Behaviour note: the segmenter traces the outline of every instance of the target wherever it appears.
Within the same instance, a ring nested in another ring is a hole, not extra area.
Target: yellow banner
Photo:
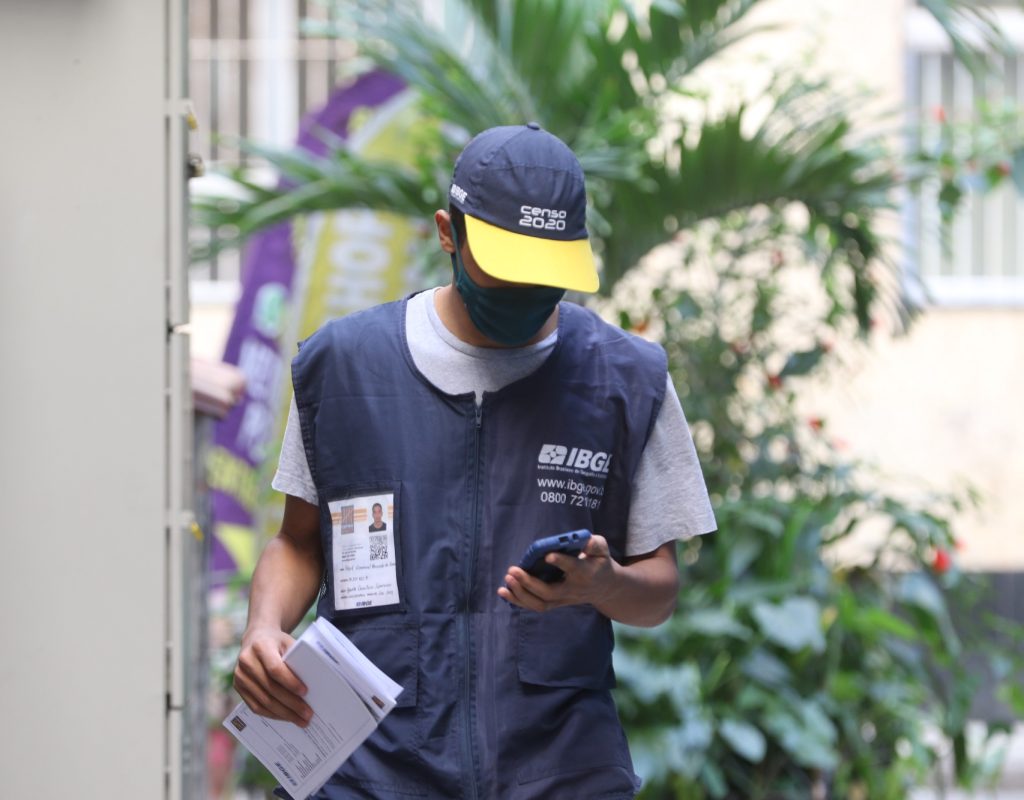
[[[314,214],[293,223],[293,244],[296,254],[296,272],[282,352],[289,364],[296,351],[296,345],[330,319],[399,298],[423,287],[424,278],[414,255],[431,222],[363,209],[347,209]],[[354,114],[350,125],[349,142],[355,150],[369,157],[411,163],[415,156],[416,138],[408,133],[423,123],[410,92],[402,92],[386,104]],[[266,539],[277,532],[283,512],[284,496],[269,487],[276,467],[292,395],[290,369],[285,369],[274,436],[261,478],[262,493],[257,525]]]

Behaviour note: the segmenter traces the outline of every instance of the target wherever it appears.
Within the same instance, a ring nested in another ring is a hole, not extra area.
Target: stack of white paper
[[[322,786],[393,708],[402,689],[360,652],[350,640],[328,622],[318,618],[285,653],[284,661],[309,690],[304,698],[315,714],[305,729],[288,722],[267,719],[256,714],[244,703],[240,703],[222,723],[277,779],[293,799],[304,800]]]

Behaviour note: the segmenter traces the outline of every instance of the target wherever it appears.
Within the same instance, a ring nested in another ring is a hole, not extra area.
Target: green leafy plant
[[[782,217],[764,209],[752,215],[735,214],[688,230],[645,276],[656,288],[623,285],[604,311],[664,342],[714,497],[720,532],[688,542],[682,554],[686,567],[678,611],[666,625],[649,631],[619,627],[616,665],[620,680],[619,703],[648,798],[863,798],[896,800],[927,779],[947,745],[930,734],[938,730],[952,746],[957,783],[974,787],[995,776],[989,739],[1007,726],[989,725],[980,749],[968,749],[966,720],[981,677],[966,663],[967,652],[984,653],[994,675],[1006,678],[1020,668],[1021,631],[999,620],[973,621],[968,634],[954,627],[951,608],[966,614],[981,591],[976,581],[956,567],[952,519],[971,496],[906,496],[884,491],[868,469],[844,456],[842,443],[829,438],[827,420],[800,412],[801,389],[810,375],[839,368],[839,347],[856,328],[854,307],[802,277],[815,272],[816,238],[798,234]],[[1008,680],[1003,691],[1009,714],[1024,715],[1024,705]]]
[[[949,224],[968,193],[984,193],[1008,184],[1013,185],[1018,193],[1024,194],[1024,116],[1017,104],[1010,102],[994,103],[982,101],[977,105],[976,114],[968,119],[955,118],[940,106],[930,110],[931,118],[923,121],[918,132],[920,147],[911,162],[912,168],[923,173],[923,180],[936,183],[938,206],[944,223]]]

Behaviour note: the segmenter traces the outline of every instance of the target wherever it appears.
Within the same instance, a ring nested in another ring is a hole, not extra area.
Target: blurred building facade
[[[937,188],[927,188],[919,199],[907,195],[892,228],[893,258],[903,270],[906,293],[926,308],[905,337],[888,335],[883,323],[871,338],[871,348],[849,353],[850,370],[812,396],[809,410],[828,419],[832,434],[855,454],[877,465],[884,475],[913,489],[977,490],[982,501],[979,509],[963,513],[959,530],[963,546],[955,557],[964,568],[989,572],[1024,572],[1024,435],[1024,419],[1017,411],[1024,375],[1024,201],[1010,185],[980,197],[970,197],[952,225],[947,249],[940,244]],[[993,73],[975,78],[953,59],[950,44],[932,17],[912,3],[885,1],[814,3],[815,14],[804,4],[781,0],[765,4],[764,12],[790,27],[791,35],[816,48],[815,68],[840,77],[848,86],[869,88],[876,98],[864,108],[865,123],[896,110],[891,127],[894,138],[921,122],[966,121],[977,115],[979,104],[1007,102],[1024,108],[1024,16],[1020,9],[991,5],[1012,52],[997,59]]]

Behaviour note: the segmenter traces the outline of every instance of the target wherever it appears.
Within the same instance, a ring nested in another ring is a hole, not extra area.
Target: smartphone
[[[528,573],[548,583],[554,583],[563,580],[566,574],[560,569],[545,562],[544,558],[548,553],[555,552],[564,553],[570,555],[577,555],[583,550],[591,536],[591,532],[585,528],[535,540],[529,547],[519,563],[519,567]]]

